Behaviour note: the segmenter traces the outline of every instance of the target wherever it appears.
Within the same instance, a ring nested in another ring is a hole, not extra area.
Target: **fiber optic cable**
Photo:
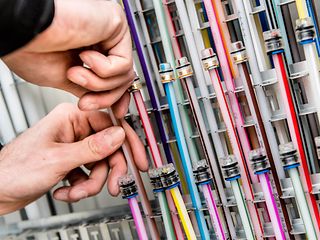
[[[320,89],[320,64],[314,40],[315,34],[315,29],[311,18],[307,18],[303,19],[298,19],[296,23],[296,35],[298,43],[302,45],[305,55],[307,64],[306,64],[309,75],[309,82],[311,86],[311,93],[307,93],[311,95],[315,105],[316,105],[317,111],[318,120],[320,121],[320,103],[318,100]]]
[[[193,115],[199,132],[201,144],[203,149],[206,160],[209,161],[209,160],[216,161],[213,154],[214,154],[209,137],[207,133],[206,126],[202,114],[192,80],[193,70],[187,58],[184,57],[177,60],[177,65],[176,67],[178,75],[181,81],[187,92],[188,97]],[[212,225],[221,226],[221,221],[219,216],[219,225],[215,220]],[[212,167],[218,167],[217,165],[211,166],[211,170],[214,174],[216,171]],[[199,161],[194,163],[197,166],[204,161]],[[216,186],[216,178],[220,176],[215,176],[214,182]],[[211,206],[216,203],[209,203]],[[207,188],[203,190],[207,193]],[[218,191],[217,194],[220,196]]]
[[[254,197],[252,187],[250,181],[249,175],[245,161],[245,159],[242,153],[240,144],[233,122],[231,114],[221,82],[220,78],[217,71],[217,67],[219,66],[218,60],[216,56],[211,49],[206,49],[202,51],[203,67],[208,70],[211,77],[212,82],[221,111],[222,116],[226,126],[228,135],[232,146],[233,152],[237,159],[241,161],[240,165],[242,173],[242,181],[244,185],[244,189],[247,200],[251,201],[249,206],[249,210],[257,236],[263,236],[262,231],[261,223],[258,215],[257,210],[253,203]]]
[[[241,177],[238,167],[238,163],[235,158],[234,156],[230,155],[223,160],[222,170],[223,170],[226,181],[230,181],[231,185],[237,205],[245,234],[247,240],[256,240],[255,235],[252,228],[251,223],[250,217],[248,211],[239,181]]]
[[[212,180],[206,160],[202,160],[195,163],[194,166],[193,170],[197,184],[202,191],[207,205],[211,220],[213,224],[217,238],[219,240],[226,240],[227,238],[224,231],[222,224],[215,201],[214,200],[210,184]]]
[[[295,0],[298,13],[300,19],[302,19],[308,17],[309,17],[308,12],[306,1],[307,0]]]
[[[247,166],[250,166],[249,162],[248,153],[250,152],[251,148],[250,142],[244,126],[244,120],[241,111],[239,103],[235,92],[235,88],[233,76],[230,67],[228,63],[228,57],[226,52],[227,50],[224,46],[223,38],[221,34],[221,30],[219,28],[217,19],[212,5],[210,0],[204,0],[204,4],[205,4],[208,16],[211,29],[216,46],[217,52],[219,59],[220,63],[220,67],[222,71],[228,93],[229,98],[231,107],[234,117],[235,123],[239,136],[242,148],[247,162]],[[257,178],[254,174],[250,172],[250,178],[253,183],[259,182]]]
[[[243,17],[244,15],[250,30],[250,34],[255,51],[257,61],[259,68],[260,71],[264,71],[268,69],[270,64],[269,61],[268,57],[265,53],[264,48],[264,43],[262,38],[262,42],[260,38],[262,34],[259,33],[257,24],[255,20],[254,14],[252,12],[251,1],[249,0],[235,0],[235,2],[237,6],[241,6],[242,4],[242,7],[237,7],[237,10]],[[241,25],[240,23],[240,27],[242,27]],[[244,34],[243,37],[245,37]]]
[[[177,37],[176,36],[176,30],[173,24],[172,18],[170,13],[168,5],[167,0],[162,0],[163,4],[163,9],[165,13],[166,17],[167,24],[165,25],[168,27],[168,31],[171,37],[171,40],[172,48],[176,57],[181,57],[182,55],[182,54]]]
[[[146,229],[138,203],[137,198],[138,193],[137,188],[137,187],[134,180],[132,176],[128,175],[124,176],[119,179],[119,184],[122,194],[122,198],[127,199],[135,224],[139,240],[149,240]]]
[[[259,17],[263,32],[264,31],[266,31],[270,29],[269,26],[271,25],[266,21],[268,21],[266,12],[264,11],[259,13]],[[256,6],[261,6],[260,0],[255,0],[256,4]],[[270,21],[269,22],[270,24]]]
[[[229,53],[227,50],[231,43],[230,35],[228,29],[226,22],[222,19],[221,15],[224,13],[221,1],[203,0],[206,10],[211,29],[212,34],[217,48],[221,47],[215,38],[215,35],[219,34],[223,48],[224,50],[225,48],[225,56],[227,59],[228,65],[231,72],[233,78],[237,77],[238,74],[231,57]],[[216,26],[214,28],[213,25],[213,21],[215,21]],[[218,33],[214,33],[214,31],[217,31],[218,29]]]
[[[163,8],[162,1],[157,0],[153,0],[154,9],[158,23],[159,28],[163,46],[166,59],[173,67],[175,63],[175,58],[174,53],[171,42],[170,35],[166,26],[166,20],[165,13]],[[195,144],[191,139],[192,133],[192,128],[190,123],[188,119],[188,114],[185,108],[182,105],[179,109],[181,115],[181,119],[184,133],[187,137],[186,140],[190,157],[193,161],[199,158],[197,150]],[[180,83],[177,80],[173,85],[176,95],[178,103],[184,103],[184,98],[183,91]]]
[[[252,112],[258,127],[260,132],[266,154],[268,158],[276,189],[278,196],[282,196],[282,190],[279,177],[284,178],[284,171],[279,169],[280,162],[275,162],[280,156],[278,150],[275,135],[272,124],[268,121],[263,122],[263,117],[266,119],[270,119],[271,115],[267,107],[267,103],[262,88],[254,88],[249,72],[247,61],[249,61],[253,78],[256,82],[256,84],[261,84],[262,80],[261,77],[255,57],[253,47],[251,44],[250,34],[246,32],[250,29],[247,29],[246,20],[243,20],[241,14],[239,19],[241,23],[242,29],[245,33],[244,33],[248,51],[249,59],[248,58],[246,49],[241,42],[234,43],[232,47],[233,51],[232,55],[235,63],[237,64],[240,76],[243,81],[243,85],[247,96],[250,96],[252,104]],[[280,203],[285,222],[288,232],[291,232],[291,225],[285,202],[282,198],[279,198]],[[294,237],[289,234],[290,239]],[[258,104],[258,99],[260,100]]]
[[[295,194],[295,198],[299,209],[299,212],[303,221],[305,228],[305,234],[309,240],[314,240],[318,239],[313,223],[308,204],[299,175],[298,169],[300,165],[298,157],[297,152],[292,142],[285,144],[279,146],[281,157],[283,164],[284,169],[287,171],[290,177]]]
[[[268,53],[272,54],[272,58],[274,62],[277,77],[281,94],[283,98],[283,102],[287,116],[287,121],[291,138],[293,143],[297,149],[301,162],[302,166],[302,170],[301,172],[305,187],[308,192],[308,201],[310,206],[312,206],[314,222],[318,227],[315,229],[319,229],[320,215],[315,197],[312,193],[312,185],[311,178],[308,167],[307,160],[304,150],[301,136],[293,101],[290,90],[290,88],[286,70],[282,54],[283,50],[280,31],[278,30],[270,30],[272,31],[265,32],[264,36],[266,44],[266,48]]]
[[[140,174],[134,162],[131,150],[127,140],[125,140],[122,146],[122,150],[126,160],[128,167],[132,174],[134,178],[136,184],[138,188],[139,197],[140,197],[143,210],[144,211],[152,239],[160,239],[160,238],[156,225],[155,220],[156,219],[152,218],[153,214],[151,206],[147,196],[145,188]],[[121,124],[119,120],[115,117],[111,108],[108,108],[108,113],[114,126],[121,126]]]
[[[269,162],[266,155],[265,156],[261,149],[258,149],[251,151],[251,155],[252,167],[256,175],[258,175],[266,203],[271,222],[274,232],[275,238],[278,240],[285,240],[286,238],[281,219],[279,214],[277,205],[274,196],[271,184],[269,177],[270,169]]]
[[[163,164],[162,158],[159,150],[152,126],[149,119],[140,90],[141,88],[141,84],[138,77],[137,77],[131,86],[130,91],[132,94],[143,126],[151,153],[153,162],[155,167],[161,167]],[[165,191],[157,191],[157,193],[161,209],[165,224],[165,228],[168,239],[175,239],[174,233],[176,230],[177,238],[179,239],[183,239],[182,229],[180,228],[180,224],[178,219],[175,214],[176,210],[174,206],[173,201],[169,194],[166,200]],[[170,213],[168,206],[169,204],[170,209],[172,213],[172,220],[171,222],[171,216],[167,217],[166,213]],[[172,222],[173,221],[175,230],[173,228]]]
[[[191,0],[187,0],[185,4],[183,1],[175,1],[176,5],[181,21],[181,25],[183,29],[186,42],[192,61],[194,68],[194,73],[200,93],[202,105],[204,110],[202,115],[199,105],[198,99],[193,82],[190,78],[185,81],[182,81],[186,87],[188,95],[193,96],[193,97],[189,99],[194,99],[191,105],[195,121],[198,125],[198,128],[204,143],[208,158],[207,159],[213,172],[218,195],[224,207],[225,217],[227,222],[230,235],[235,238],[236,234],[229,208],[225,207],[227,203],[227,198],[224,189],[224,182],[220,170],[219,172],[220,167],[217,160],[212,146],[210,142],[204,122],[208,123],[208,127],[211,133],[210,135],[218,158],[225,156],[224,148],[222,141],[225,141],[224,137],[220,136],[218,130],[218,126],[210,98],[208,87],[208,82],[210,82],[210,77],[207,72],[203,72],[200,53],[204,46],[200,32],[198,30],[198,18],[195,13],[196,13],[195,3]]]
[[[285,53],[287,50],[286,46],[288,46],[288,50],[291,50],[292,61],[291,59],[288,61],[295,63],[300,62],[303,58],[303,57],[300,51],[299,52],[298,44],[295,37],[292,37],[295,35],[294,22],[291,16],[292,11],[290,11],[290,6],[287,4],[281,6],[281,13],[282,13],[281,17],[283,18],[284,24],[285,29],[282,29],[279,27],[281,31],[286,31],[285,35],[290,37],[286,38],[282,38],[284,39]],[[273,27],[275,28],[270,28],[273,29],[278,27]],[[287,53],[286,55],[285,55],[287,58]]]
[[[195,8],[197,12],[200,16],[201,17],[200,21],[203,23],[208,21],[207,16],[205,10],[204,4],[201,2],[200,4],[196,4]],[[209,29],[201,29],[201,33],[203,40],[204,44],[206,48],[211,47],[211,46],[213,42],[211,42],[212,38],[212,36],[210,40],[210,34],[212,33],[209,33]],[[200,12],[200,11],[202,11],[202,16]]]
[[[308,8],[308,12],[310,16],[312,19],[314,25],[316,36],[315,41],[317,49],[317,51],[320,58],[320,31],[317,22],[317,17],[314,10],[313,5],[311,0],[306,0],[307,8]]]
[[[160,169],[161,173],[161,181],[166,190],[169,191],[173,198],[179,213],[180,219],[184,227],[185,232],[188,239],[196,239],[196,235],[193,228],[192,224],[187,211],[186,206],[184,202],[178,187],[179,183],[180,185],[180,180],[178,175],[177,174],[173,165],[174,164],[167,164]]]
[[[173,228],[172,227],[171,215],[168,207],[165,193],[165,189],[161,181],[161,169],[157,168],[153,168],[155,169],[150,169],[148,173],[150,178],[151,183],[153,187],[153,191],[154,193],[158,198],[162,216],[163,222],[165,228],[166,234],[166,239],[171,240],[176,239],[175,233]],[[181,239],[184,239],[183,234]]]
[[[128,22],[136,48],[141,66],[144,76],[148,91],[150,98],[151,104],[154,110],[154,113],[159,131],[161,139],[167,160],[171,164],[173,161],[170,149],[166,139],[168,139],[159,110],[160,102],[159,104],[158,96],[156,96],[155,90],[152,81],[152,76],[149,68],[146,61],[146,58],[143,51],[143,46],[140,39],[134,19],[132,10],[130,4],[128,0],[123,0],[123,3],[127,18]]]
[[[138,18],[133,19],[136,27],[139,25],[141,32],[139,30],[138,33],[139,37],[145,41],[144,43],[146,46],[146,53],[149,58],[146,58],[149,60],[148,65],[152,71],[153,73],[158,71],[158,65],[150,37],[150,36],[147,24],[147,16],[145,19],[145,12],[142,8],[142,6],[140,0],[134,0],[133,2],[129,1],[130,9],[132,10],[132,4],[135,4],[136,12],[134,13],[131,11],[130,12],[137,15]],[[157,73],[154,77],[155,79],[155,83],[158,87],[160,93],[160,97],[165,95],[163,87],[159,79],[159,77]],[[138,29],[137,27],[135,28]]]
[[[199,230],[202,239],[209,239],[209,234],[202,210],[202,206],[198,190],[195,184],[195,180],[193,174],[190,156],[189,155],[185,137],[181,122],[181,118],[179,113],[174,90],[173,87],[173,81],[175,80],[173,71],[169,63],[161,63],[160,66],[160,73],[161,79],[164,85],[167,97],[170,113],[172,118],[172,122],[175,134],[185,175],[193,207],[194,207]]]
[[[288,40],[289,38],[287,34],[286,27],[282,13],[282,10],[280,2],[282,0],[272,0],[273,6],[274,11],[278,25],[284,40],[284,46],[286,59],[289,65],[293,63],[293,57],[291,53],[290,46]],[[303,1],[305,0],[301,0]]]
[[[240,0],[236,0],[235,2],[238,10],[238,14],[242,33],[246,47],[246,52],[248,55],[248,60],[250,67],[253,82],[256,86],[255,91],[260,108],[260,112],[261,112],[268,137],[272,153],[276,162],[279,158],[279,155],[277,143],[275,134],[271,122],[268,120],[271,119],[271,112],[270,112],[263,88],[261,86],[263,82],[262,76],[259,68],[257,51],[255,49],[253,40],[250,27],[249,22],[246,16],[244,3]],[[285,174],[283,169],[279,164],[275,164],[275,168],[280,178],[285,178]],[[271,162],[271,168],[273,165]],[[281,189],[280,186],[279,184],[279,189]]]

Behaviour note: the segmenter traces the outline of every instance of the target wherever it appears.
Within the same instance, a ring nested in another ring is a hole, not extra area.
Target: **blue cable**
[[[211,32],[210,27],[205,31],[207,31],[209,40],[210,42],[211,47],[215,46],[214,45],[214,42],[213,37]],[[204,21],[207,22],[209,21],[208,18],[204,3],[202,1],[201,3],[201,7],[203,11]]]
[[[261,25],[263,32],[270,30],[269,25],[267,21],[267,19],[266,12],[264,11],[259,13],[259,17]],[[260,0],[256,0],[256,6],[260,6],[261,5]]]
[[[317,24],[317,20],[315,14],[311,0],[306,0],[306,1],[308,12],[313,21],[316,34],[316,36],[315,41],[318,54],[319,58],[320,56],[320,33],[319,28]]]
[[[201,239],[206,240],[210,240],[209,233],[203,213],[201,210],[202,206],[198,190],[195,181],[192,168],[191,161],[188,150],[183,129],[176,99],[172,82],[164,83],[164,86],[166,94],[170,112],[172,120],[173,128],[175,133],[179,151],[189,191],[192,202],[192,204],[195,209],[195,215],[197,220],[199,231],[200,231]]]

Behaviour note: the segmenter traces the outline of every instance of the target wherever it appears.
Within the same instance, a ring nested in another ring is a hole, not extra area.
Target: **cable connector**
[[[161,81],[163,84],[175,81],[174,71],[173,70],[170,64],[171,63],[161,63],[159,66],[159,72]]]
[[[130,93],[133,92],[139,91],[142,87],[142,84],[138,75],[136,75],[136,76],[131,86],[130,86],[128,90]]]
[[[216,68],[219,67],[219,62],[217,57],[212,48],[208,48],[201,51],[201,53],[202,63],[205,70],[208,71]]]
[[[242,41],[238,41],[231,44],[231,51],[230,53],[232,57],[235,64],[240,64],[248,61],[246,50],[244,46]]]
[[[161,169],[161,180],[163,185],[166,189],[170,189],[175,187],[179,185],[180,184],[180,180],[178,175],[173,164],[171,162],[170,164],[164,165]]]
[[[284,48],[282,38],[281,33],[279,29],[272,29],[274,30],[270,30],[263,33],[264,40],[265,42],[266,52],[272,54],[276,54],[282,52],[284,52]]]
[[[165,189],[161,180],[162,169],[160,168],[149,169],[148,173],[150,180],[151,183],[153,187],[153,191],[156,192],[160,192],[165,190]]]
[[[200,185],[209,183],[212,181],[212,177],[211,176],[209,167],[206,160],[202,160],[195,162],[193,165],[193,172],[195,177],[196,183],[196,184]]]
[[[176,60],[176,68],[178,76],[179,79],[183,79],[189,77],[191,77],[193,74],[193,70],[191,65],[186,56],[181,58]]]
[[[249,156],[249,158],[251,162],[251,166],[255,174],[259,175],[267,172],[270,172],[270,167],[268,159],[264,152],[261,148],[260,148],[250,151]]]
[[[293,168],[299,167],[300,165],[298,157],[297,151],[292,142],[290,142],[288,143],[279,145],[279,148],[280,158],[282,162],[284,170],[287,170]]]
[[[303,44],[309,43],[314,41],[315,35],[316,34],[315,29],[313,22],[311,18],[307,17],[308,18],[297,19],[296,22],[296,36],[298,43]]]
[[[134,197],[138,195],[137,187],[135,183],[135,181],[132,175],[125,175],[127,176],[120,177],[118,182],[119,184],[123,199],[128,199]]]
[[[226,181],[232,181],[240,178],[241,177],[238,165],[238,163],[234,155],[230,155],[226,157],[221,159],[222,165],[221,167],[223,171],[223,175],[224,175]]]

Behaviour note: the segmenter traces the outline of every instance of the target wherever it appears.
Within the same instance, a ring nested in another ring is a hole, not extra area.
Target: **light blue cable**
[[[188,187],[193,206],[195,209],[195,213],[198,224],[198,226],[202,239],[210,239],[205,219],[202,210],[201,212],[202,206],[198,190],[195,181],[190,157],[188,153],[188,150],[182,125],[174,90],[173,85],[173,81],[168,83],[164,83],[164,86],[166,94],[173,126],[179,150],[183,168],[185,173],[186,180]]]
[[[293,60],[291,52],[289,45],[288,38],[284,21],[281,10],[280,0],[272,0],[273,4],[272,3],[273,7],[278,25],[279,29],[280,29],[284,45],[285,55],[287,62],[289,65],[293,63]]]
[[[307,6],[308,12],[313,21],[315,29],[316,35],[315,43],[316,43],[317,50],[319,57],[320,55],[320,33],[319,28],[317,24],[317,20],[315,14],[311,0],[306,0],[306,4]]]

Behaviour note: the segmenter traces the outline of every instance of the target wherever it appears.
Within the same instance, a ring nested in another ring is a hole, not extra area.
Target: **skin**
[[[115,196],[119,193],[118,178],[127,173],[127,167],[125,159],[119,148],[126,137],[132,147],[133,155],[138,169],[145,172],[148,168],[148,163],[143,145],[134,131],[127,123],[123,121],[123,128],[113,126],[109,117],[105,112],[97,111],[81,111],[75,106],[71,104],[61,104],[34,126],[22,134],[11,143],[6,145],[0,152],[0,215],[19,209],[36,200],[64,179],[69,181],[70,186],[57,188],[53,195],[55,199],[70,202],[75,202],[81,199],[92,196],[100,192],[106,182],[109,192]],[[79,167],[83,166],[90,170],[89,176]]]
[[[11,70],[27,81],[42,86],[48,86],[65,90],[79,97],[78,107],[83,110],[95,110],[112,106],[115,103],[122,108],[127,108],[129,103],[129,96],[126,91],[134,77],[131,38],[125,15],[120,5],[110,1],[94,0],[55,0],[55,15],[52,24],[26,46],[6,56],[2,59]],[[83,63],[89,66],[84,68]]]
[[[108,107],[112,107],[116,116],[120,119],[127,113],[130,97],[127,90],[134,78],[131,39],[124,12],[119,5],[109,1],[95,0],[55,0],[55,14],[52,24],[28,44],[22,48],[2,58],[9,68],[25,80],[38,85],[52,87],[67,91],[79,97],[78,107],[67,104],[60,105],[33,127],[29,129],[4,148],[0,153],[0,215],[17,210],[36,200],[65,178],[71,186],[57,188],[54,193],[54,199],[72,202],[97,194],[106,183],[110,193],[115,196],[119,193],[118,178],[126,173],[127,166],[120,147],[126,137],[131,147],[138,168],[142,171],[147,171],[148,165],[144,147],[135,132],[123,121],[123,127],[113,127],[107,114],[96,110]],[[91,171],[88,176],[82,169],[84,167]]]

